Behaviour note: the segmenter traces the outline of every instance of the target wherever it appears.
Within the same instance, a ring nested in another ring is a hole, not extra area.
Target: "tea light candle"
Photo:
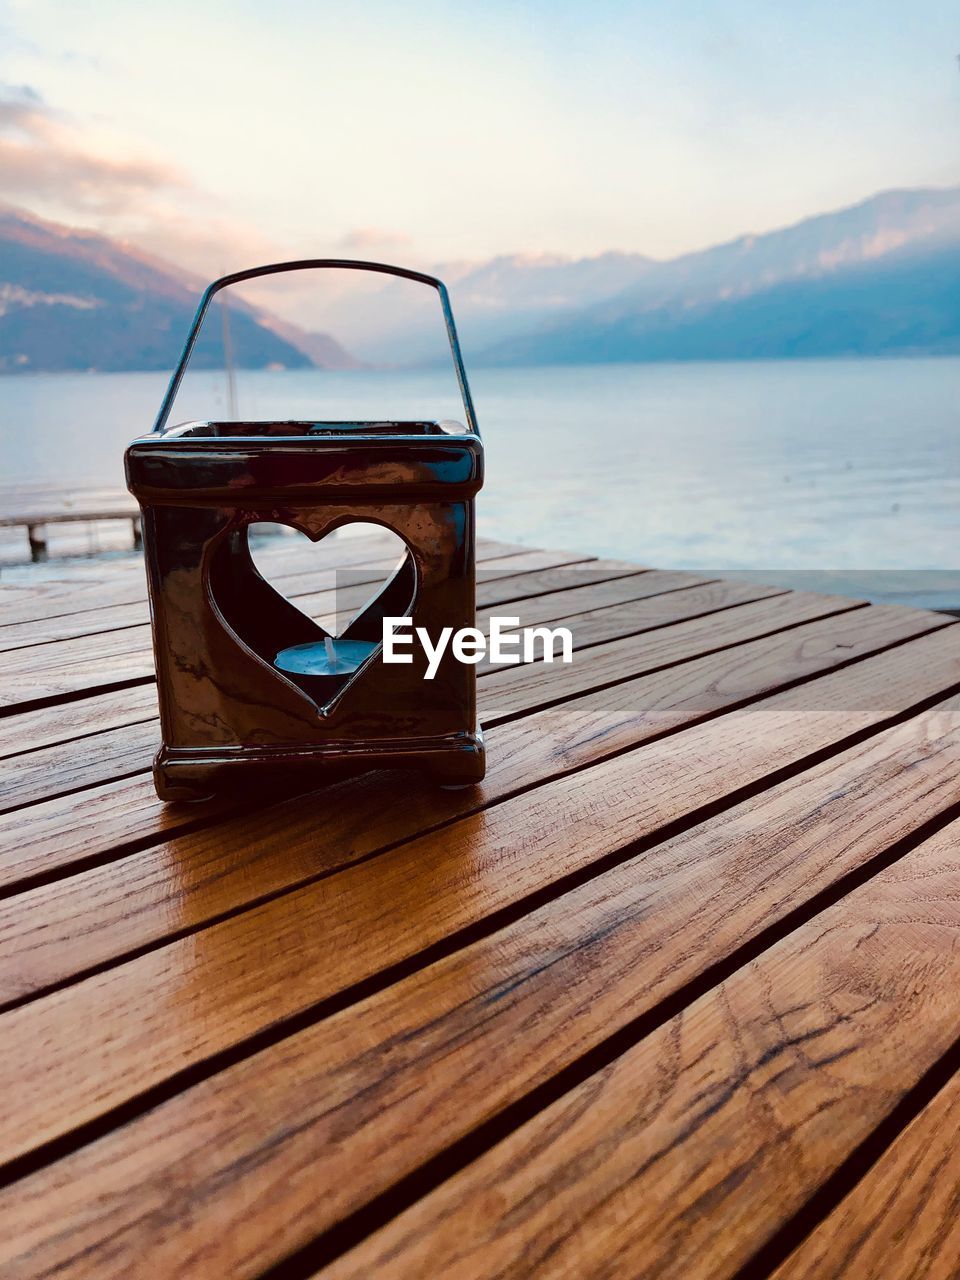
[[[290,647],[278,653],[274,660],[274,665],[281,670],[296,674],[315,676],[342,676],[356,671],[377,647],[375,643],[326,636],[322,642],[311,642]]]

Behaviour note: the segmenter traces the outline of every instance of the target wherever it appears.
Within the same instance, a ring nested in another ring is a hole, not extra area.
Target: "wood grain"
[[[0,718],[0,759],[20,753],[156,716],[156,693],[147,686],[101,693],[32,711],[17,713]],[[478,574],[478,604],[507,603],[514,599],[560,589],[565,584],[574,585],[642,572],[637,566],[625,566],[621,562],[574,559],[574,553],[534,551],[484,560]],[[319,580],[331,576],[314,572],[295,576],[304,591],[315,592]],[[18,629],[14,627],[0,627],[0,648],[19,647],[2,640]],[[63,623],[69,626],[80,614],[48,619],[50,627]],[[102,620],[109,610],[93,610],[89,615]],[[770,589],[760,588],[754,599],[770,595]],[[511,587],[500,580],[508,578],[517,584]],[[575,579],[568,571],[576,569]],[[97,631],[109,629],[100,624]],[[36,634],[32,643],[40,642]]]
[[[841,1163],[956,1041],[960,955],[960,821],[943,827],[960,809],[960,631],[940,615],[486,543],[478,583],[478,615],[516,614],[524,625],[571,625],[575,663],[479,669],[491,771],[477,792],[439,792],[414,778],[372,774],[294,798],[160,807],[146,771],[157,737],[151,662],[144,677],[119,676],[145,647],[143,568],[136,558],[71,568],[34,588],[0,588],[0,677],[19,699],[0,713],[0,800],[15,807],[0,823],[0,1038],[0,1162],[26,1160],[0,1194],[0,1274],[126,1277],[148,1267],[158,1277],[258,1276],[320,1238],[296,1269],[302,1276],[325,1260],[323,1233],[405,1185],[393,1219],[326,1270],[330,1276],[733,1276],[826,1184]],[[778,1271],[777,1280],[833,1274],[951,1275],[958,1190],[950,1141],[960,1097],[955,1081],[934,1098]],[[312,614],[327,616],[334,582],[306,543],[266,548],[268,572]],[[360,602],[387,561],[377,536],[324,547],[358,574],[336,603]],[[354,1241],[378,1221],[360,1217]]]
[[[131,603],[91,607],[49,617],[0,625],[0,652],[46,644],[150,624],[146,598]],[[337,569],[327,569],[316,572],[276,576],[290,597],[312,592],[335,590]],[[395,562],[397,557],[381,558],[361,562],[350,569],[351,575],[357,573],[357,580],[377,581]],[[0,609],[4,598],[0,593]]]
[[[781,595],[776,589],[741,583],[707,582],[701,585],[686,587],[622,602],[613,607],[592,608],[557,619],[537,617],[530,621],[523,616],[522,626],[534,626],[543,623],[565,626],[571,631],[573,652],[577,652],[619,638],[651,631],[709,615],[747,603]],[[486,656],[477,666],[478,678],[509,672],[517,668],[494,666]],[[833,610],[837,612],[854,607],[856,602],[838,602],[838,597],[832,597]],[[563,669],[559,663],[553,663],[554,668]],[[503,607],[513,610],[512,604]]]
[[[0,772],[0,832],[6,827],[15,838],[17,823],[15,811],[52,795],[68,797],[76,790],[148,770],[159,743],[159,724],[151,719],[7,758]]]
[[[873,611],[861,618],[861,610],[746,643],[735,655],[726,650],[662,671],[639,686],[629,681],[559,705],[542,714],[536,712],[536,685],[532,688],[529,716],[505,735],[495,723],[489,728],[489,772],[482,789],[457,796],[400,776],[378,779],[377,821],[365,824],[366,839],[351,827],[352,857],[363,854],[411,829],[410,823],[437,822],[475,809],[515,790],[619,751],[797,680],[884,648],[942,620],[911,613]],[[171,808],[143,796],[142,780],[132,776],[127,792],[117,782],[94,788],[89,797],[71,792],[0,818],[0,887],[87,859],[138,844],[154,833],[157,839],[176,834],[178,827],[201,827],[208,814],[227,815],[229,803]],[[57,785],[148,767],[153,744],[143,727],[104,734],[92,756],[67,744],[10,763],[9,784],[15,805],[33,793],[39,800]],[[233,865],[233,833],[216,831],[206,838],[224,850],[223,863]],[[358,802],[356,789],[325,791],[326,803],[336,809],[345,790],[347,811]],[[260,854],[287,868],[285,853],[268,840]],[[124,893],[122,868],[116,868],[105,901]],[[480,716],[488,715],[485,681],[480,684]],[[583,655],[585,662],[603,662],[602,648]],[[247,845],[252,829],[244,818],[242,842]],[[256,877],[262,892],[268,892],[269,877]],[[179,859],[190,865],[187,850],[180,850]],[[189,875],[184,873],[183,888],[189,893]]]
[[[532,551],[526,554],[480,558],[478,577],[478,601],[491,583],[507,577],[519,579],[526,576],[543,585],[531,586],[530,593],[563,587],[565,576],[561,570],[577,567],[584,572],[583,582],[644,572],[639,566],[620,561],[600,560],[576,553]],[[43,619],[0,625],[0,652],[143,625],[150,621],[146,599],[134,603],[91,608]],[[325,609],[338,591],[357,608],[364,604],[370,593],[356,590],[361,584],[379,582],[397,563],[396,555],[366,559],[339,567],[276,573],[273,579],[300,608],[313,616]],[[511,598],[510,591],[499,590],[496,597]],[[348,574],[349,584],[338,583],[337,579]],[[515,594],[521,596],[528,593],[518,589]],[[0,592],[0,610],[4,603]]]
[[[818,1280],[822,1277],[881,1277],[885,1280],[954,1280],[960,1255],[960,1168],[956,1137],[960,1120],[960,1077],[953,1077],[819,1226],[772,1275],[772,1280]]]
[[[0,625],[13,625],[66,615],[73,612],[146,602],[146,582],[142,558],[138,555],[120,560],[94,560],[57,566],[57,576],[53,577],[49,568],[42,581],[28,586],[0,582]],[[366,535],[341,540],[324,549],[326,566],[346,568],[391,553],[395,544],[391,538],[378,535]],[[300,547],[296,541],[283,540],[259,550],[256,560],[273,575],[315,573],[317,558],[311,547]],[[477,546],[478,563],[490,558],[529,553],[530,548],[488,539],[479,539]],[[575,552],[571,559],[581,559]]]
[[[0,1232],[28,1275],[56,1269],[66,1275],[119,1276],[147,1251],[162,1276],[253,1275],[363,1203],[685,985],[820,890],[861,865],[950,803],[960,754],[960,698],[955,698],[633,858],[491,936],[214,1077],[0,1196]],[[461,1274],[456,1266],[401,1270],[379,1258],[365,1274]],[[177,1214],[185,1186],[204,1214]],[[40,1207],[54,1200],[61,1207],[55,1224],[43,1219]]]
[[[123,559],[107,560],[100,559],[49,566],[41,581],[26,585],[12,585],[0,581],[0,626],[14,626],[98,608],[106,609],[146,603],[147,589],[142,556],[132,555]],[[328,564],[347,566],[389,554],[395,544],[386,536],[374,535],[331,543],[325,552]],[[307,558],[297,543],[284,541],[273,547],[263,547],[257,559],[275,573],[297,573],[316,565],[316,557]]]
[[[953,637],[943,631],[587,769],[570,774],[354,866],[2,1015],[4,1034],[0,1047],[0,1091],[17,1090],[16,1111],[0,1117],[0,1159],[8,1159],[155,1085],[164,1078],[429,948],[571,875],[588,875],[599,860],[752,782],[861,731],[960,681],[960,655]],[[288,855],[322,870],[328,849],[326,832],[316,824],[299,839],[283,824]],[[30,1059],[29,1080],[21,1068]]]
[[[770,587],[712,583],[685,592],[682,597],[671,591],[669,600],[650,599],[620,607],[622,623],[606,610],[599,610],[595,619],[587,614],[581,637],[588,643],[603,643],[616,636],[649,629],[768,599],[781,602],[772,608],[783,610],[784,622],[772,617],[770,631],[791,624],[793,619],[820,616],[855,607],[857,603],[810,593],[782,593]],[[97,692],[62,703],[0,717],[0,759],[150,718],[157,715],[155,688],[152,684],[107,692]],[[719,618],[715,625],[723,632],[730,630],[736,642],[737,622]],[[518,675],[510,668],[495,669],[498,675]],[[520,677],[522,685],[529,672]]]
[[[143,686],[109,692],[96,692],[73,701],[0,717],[0,759],[156,716],[156,694],[152,687]],[[597,581],[606,571],[593,568],[598,562],[557,566],[538,564],[539,568],[552,570],[533,577],[529,570],[505,572],[509,563],[534,563],[544,560],[546,553],[531,554],[488,561],[480,571],[478,598],[483,602],[490,592],[489,582],[495,582],[498,597],[505,603],[528,594],[535,595],[539,586],[553,591],[564,581],[573,585],[585,582],[584,572],[597,573]],[[772,595],[773,589],[761,587],[745,598],[760,599]],[[608,562],[611,577],[624,572],[615,567],[618,562]],[[512,589],[500,580],[508,577],[517,583]],[[567,571],[576,568],[576,580],[570,577]],[[567,557],[572,553],[554,553],[554,557]],[[714,588],[711,598],[720,594]],[[734,603],[738,597],[730,597],[729,603]]]
[[[960,1003],[960,875],[957,858],[960,824],[948,827],[761,956],[564,1097],[323,1273],[329,1280],[385,1274],[400,1278],[425,1275],[591,1277],[615,1274],[718,1280],[731,1275],[798,1208],[955,1039]]]
[[[483,685],[483,697],[492,700],[485,710],[486,724],[515,715],[527,704],[527,689],[534,680],[539,706],[560,701],[605,684],[737,644],[745,637],[747,627],[751,636],[770,634],[812,618],[858,610],[858,603],[810,593],[767,594],[759,600],[744,591],[745,584],[723,582],[621,606],[614,611],[601,611],[588,631],[578,621],[572,624],[575,643],[590,636],[590,658],[567,665],[537,663],[532,673],[521,665],[489,670]],[[614,621],[624,629],[619,636],[598,630],[611,628]],[[669,610],[680,613],[671,622]],[[942,615],[936,615],[936,625],[942,625]],[[933,618],[926,614],[928,627]]]
[[[57,794],[87,787],[148,766],[159,740],[159,727],[154,725],[150,748],[143,749],[151,727],[139,717],[134,728],[104,728],[93,743],[69,740],[9,759],[0,778],[0,812],[12,810]],[[673,591],[637,602],[637,610],[628,610],[620,621],[620,609],[611,607],[599,610],[588,631],[579,629],[579,614],[563,621],[573,629],[575,651],[582,641],[590,646],[621,635],[625,627],[635,632],[646,629],[669,626],[671,619],[679,621],[691,614],[699,616],[709,609],[730,608],[739,601],[766,595],[769,589],[732,584],[729,590],[719,591],[713,586]],[[806,609],[809,617],[847,608],[829,596],[800,599],[797,608]],[[14,713],[6,719],[30,718],[32,732],[36,733],[36,718],[49,710],[56,722],[61,719],[58,706]],[[930,630],[930,615],[917,614],[917,629]],[[537,596],[529,602],[529,608],[540,616]],[[478,674],[488,677],[492,669],[481,667]],[[102,697],[111,697],[110,710],[116,705],[109,691]],[[942,615],[933,615],[942,626]],[[111,691],[120,696],[129,691]],[[91,717],[90,725],[99,722]]]
[[[573,569],[567,574],[564,589],[532,596],[526,593],[519,599],[514,595],[512,599],[503,603],[514,606],[521,628],[583,615],[594,610],[606,610],[625,603],[702,586],[710,581],[709,577],[686,572],[651,570],[626,578],[622,577],[594,584],[587,581],[580,586],[580,570]],[[499,600],[493,600],[490,605],[477,607],[477,626],[488,634],[492,614],[503,611]],[[589,565],[584,576],[589,577]]]
[[[148,625],[91,636],[84,636],[57,644],[32,646],[0,654],[0,710],[6,713],[22,704],[31,704],[40,700],[68,697],[89,690],[147,681],[154,677]]]
[[[10,708],[42,699],[66,698],[84,691],[154,678],[154,659],[149,626],[145,623],[45,643],[21,645],[0,654],[0,708]],[[333,613],[341,606],[350,615],[365,604],[370,595],[370,583],[344,586],[338,591],[333,570],[316,576],[325,587],[316,594],[302,593],[296,596],[298,606],[306,612]],[[495,606],[500,598],[516,599],[516,586],[503,586],[498,576],[483,583],[484,598]],[[650,575],[640,570],[623,570],[622,562],[613,562],[604,570],[597,571],[602,579],[613,573],[620,579],[639,580]],[[356,570],[364,578],[370,571],[376,580],[383,578],[383,562],[369,570]],[[575,586],[589,578],[590,564],[586,562],[582,571],[587,578],[579,580],[571,568],[570,585]],[[532,593],[539,594],[539,573],[533,572],[528,576]],[[616,602],[617,592],[595,594],[599,601]],[[678,586],[677,575],[663,575],[668,590]],[[700,579],[688,574],[685,581],[695,585]],[[619,598],[635,599],[626,588]],[[654,589],[641,589],[641,594],[654,594]]]
[[[170,806],[158,800],[150,772],[142,768],[137,774],[65,794],[0,817],[0,897],[17,892],[23,884],[57,877],[91,863],[122,857],[138,847],[149,846],[206,825],[221,817],[236,816],[244,807],[242,800],[228,795],[193,805]]]
[[[0,717],[0,759],[52,746],[147,720],[158,720],[156,685],[152,682],[143,686],[106,693],[96,693],[68,702]]]

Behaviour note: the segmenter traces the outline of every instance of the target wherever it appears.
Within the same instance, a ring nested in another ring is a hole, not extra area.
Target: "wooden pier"
[[[0,586],[0,1188],[0,1276],[103,1278],[371,1277],[648,1277],[945,1277],[957,1274],[960,1166],[954,1137],[960,1100],[960,630],[948,616],[487,542],[480,545],[479,626],[495,613],[571,627],[575,661],[479,670],[490,769],[483,787],[451,793],[402,775],[369,775],[302,795],[162,807],[148,775],[158,730],[142,566],[137,559],[74,566],[34,584]],[[308,549],[281,545],[264,553],[292,598],[315,617],[333,609],[336,565],[381,576],[385,547],[375,538],[343,540],[317,571]]]
[[[28,557],[34,562],[46,560],[48,553],[48,525],[94,525],[104,522],[121,522],[130,527],[133,548],[141,546],[140,508],[127,491],[113,487],[79,487],[66,491],[58,486],[32,484],[0,487],[0,529],[21,529],[26,532]]]

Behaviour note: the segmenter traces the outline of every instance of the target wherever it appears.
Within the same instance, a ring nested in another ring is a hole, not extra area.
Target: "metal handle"
[[[439,295],[446,331],[469,430],[479,437],[480,433],[464,365],[458,336],[446,286],[438,278],[419,272],[386,264],[348,259],[308,259],[266,265],[227,275],[214,281],[204,291],[178,364],[172,376],[153,429],[156,433],[164,430],[211,300],[222,288],[254,278],[300,270],[323,268],[362,270],[404,278],[433,287]]]

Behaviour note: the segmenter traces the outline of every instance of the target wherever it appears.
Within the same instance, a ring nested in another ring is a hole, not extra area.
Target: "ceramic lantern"
[[[162,733],[153,769],[157,792],[165,800],[193,800],[258,779],[315,781],[345,772],[402,766],[425,771],[445,785],[468,785],[484,776],[484,749],[476,712],[475,666],[458,661],[448,647],[432,680],[425,679],[427,660],[421,646],[410,646],[410,664],[384,663],[381,639],[383,616],[408,616],[434,640],[443,628],[472,627],[475,613],[475,497],[483,480],[483,452],[446,288],[434,277],[380,264],[334,260],[313,260],[262,267],[224,277],[207,287],[151,434],[133,441],[126,451],[126,482],[141,505]],[[383,273],[422,283],[437,290],[464,405],[465,424],[433,421],[196,421],[169,426],[171,409],[211,300],[224,287],[271,274],[319,268],[343,268]],[[317,540],[354,521],[372,522],[394,532],[406,547],[398,570],[344,632],[335,635],[302,612],[262,577],[252,560],[247,534],[253,523],[278,522]]]

